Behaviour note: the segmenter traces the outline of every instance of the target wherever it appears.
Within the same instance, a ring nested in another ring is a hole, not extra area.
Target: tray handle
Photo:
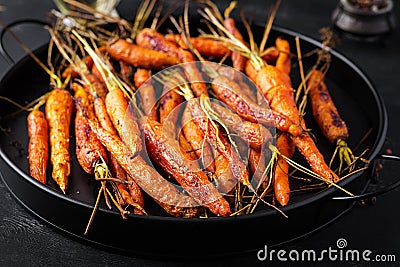
[[[366,193],[353,196],[333,197],[332,200],[336,200],[355,201],[365,199],[370,199],[374,197],[378,196],[391,191],[395,189],[400,186],[400,178],[394,182],[377,191]],[[374,161],[378,159],[389,160],[400,161],[400,156],[395,155],[391,155],[381,154],[375,157]],[[376,164],[375,163],[372,170],[372,174],[375,173]],[[373,177],[370,178],[373,179]]]
[[[14,38],[16,38],[15,34],[9,30],[12,30],[10,29],[18,25],[25,24],[36,24],[44,26],[51,26],[51,24],[45,21],[40,20],[36,19],[20,19],[22,20],[17,20],[8,24],[4,26],[0,33],[0,52],[3,57],[4,57],[8,64],[14,64],[15,62],[8,52],[7,51],[4,45],[4,37],[8,30],[9,31],[10,31]]]

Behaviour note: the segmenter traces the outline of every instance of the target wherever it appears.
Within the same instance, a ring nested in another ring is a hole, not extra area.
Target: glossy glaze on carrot
[[[28,155],[30,174],[33,178],[37,179],[40,183],[46,184],[46,173],[48,161],[49,153],[49,129],[47,121],[44,113],[37,109],[33,109],[29,114],[27,118],[28,132],[29,141],[28,146]]]
[[[331,143],[336,144],[338,140],[347,140],[349,135],[347,126],[344,121],[341,117],[331,96],[324,81],[324,75],[322,72],[315,70],[311,75],[307,83],[309,87],[309,94],[314,117],[318,124],[324,135]]]
[[[278,156],[274,171],[274,178],[273,182],[274,188],[274,195],[278,202],[283,206],[287,205],[289,201],[290,196],[289,173],[289,165],[287,161],[280,154]],[[295,147],[290,138],[286,133],[280,133],[277,138],[276,145],[277,148],[280,153],[290,159],[294,153]]]
[[[272,110],[267,107],[263,107],[255,103],[246,97],[240,94],[240,89],[237,83],[234,82],[224,76],[219,76],[213,80],[212,88],[219,100],[220,100],[226,104],[243,118],[254,123],[261,123],[267,126],[274,126],[283,131],[287,131],[294,135],[299,135],[302,131],[301,127],[288,118],[290,117],[277,113],[276,111]]]
[[[158,164],[165,171],[174,177],[179,184],[201,205],[208,208],[212,212],[220,216],[227,216],[231,214],[229,204],[219,193],[212,183],[208,179],[205,173],[201,170],[196,161],[190,160],[190,156],[187,155],[180,150],[178,141],[168,138],[162,133],[162,124],[147,118],[141,119],[141,127],[144,133],[146,146],[150,156],[156,164]]]
[[[141,97],[141,101],[143,110],[145,115],[148,116],[157,121],[159,120],[158,113],[156,107],[156,93],[154,88],[149,80],[151,78],[150,71],[142,68],[138,68],[134,75],[134,82]]]
[[[100,125],[94,114],[94,111],[90,109],[84,110],[84,115],[88,118],[90,126],[97,137],[106,148],[130,177],[132,177],[139,186],[143,190],[148,194],[167,212],[172,216],[179,217],[189,218],[197,216],[200,210],[196,201],[191,197],[179,192],[175,186],[166,180],[139,155],[133,154],[130,148],[118,137],[103,129]]]
[[[70,129],[71,119],[73,108],[73,100],[69,92],[64,89],[56,88],[51,91],[47,100],[45,109],[46,117],[49,125],[50,147],[51,154],[50,159],[53,168],[52,173],[52,177],[56,182],[65,194],[68,186],[68,177],[70,174],[71,165],[70,160],[71,160],[69,148]]]
[[[113,59],[117,60],[121,60],[135,67],[139,67],[153,69],[158,69],[174,65],[180,63],[179,59],[162,52],[157,51],[139,46],[122,39],[120,39],[109,46],[108,52]]]
[[[96,137],[92,131],[86,119],[83,115],[81,109],[77,109],[75,116],[75,120],[74,124],[75,128],[76,152],[77,159],[79,163],[85,172],[90,174],[94,174],[94,164],[97,163],[102,162],[103,159],[107,164],[108,160],[108,156],[106,151],[100,141]],[[72,86],[75,92],[74,97],[75,105],[88,106],[93,104],[89,99],[89,96],[83,88],[83,87],[75,83]]]

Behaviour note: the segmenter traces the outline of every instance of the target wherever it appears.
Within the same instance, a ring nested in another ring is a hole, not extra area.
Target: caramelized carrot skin
[[[117,183],[117,186],[121,194],[125,204],[130,204],[137,203],[140,207],[144,208],[144,196],[142,191],[135,181],[129,176],[128,177],[113,155],[109,155],[110,167],[113,175],[118,178],[125,181],[130,180],[131,184],[127,185],[121,183]],[[95,114],[102,128],[111,134],[117,136],[118,134],[114,127],[110,118],[107,112],[106,106],[104,101],[100,98],[95,98],[94,103],[94,108]],[[134,212],[136,214],[142,214],[144,213],[140,210],[135,207]]]
[[[276,48],[277,48],[279,52],[279,54],[277,58],[276,65],[277,69],[289,75],[290,75],[291,71],[291,63],[290,50],[290,46],[288,41],[279,37],[275,40]]]
[[[126,205],[133,204],[134,202],[132,198],[127,189],[127,185],[122,183],[116,183],[119,193],[120,194],[116,194],[118,202],[121,205]],[[109,159],[109,166],[112,177],[120,179],[123,181],[127,181],[126,174],[125,172],[120,166],[114,157],[111,156]]]
[[[164,91],[163,94],[160,99],[159,106],[159,122],[163,124],[166,120],[167,120],[174,124],[175,125],[177,124],[178,116],[178,112],[173,112],[175,108],[176,108],[181,104],[184,102],[184,97],[179,94],[172,89],[168,88],[169,87],[164,87]]]
[[[189,109],[185,108],[185,110],[183,111],[181,123],[182,123],[182,131],[187,141],[196,155],[196,158],[200,159],[205,169],[210,172],[215,172],[215,165],[213,161],[213,154],[212,149],[210,145],[204,138],[204,132],[201,131],[193,120]]]
[[[149,70],[138,68],[140,69],[137,69],[134,75],[134,79],[135,85],[138,89],[138,91],[141,97],[142,102],[142,106],[145,114],[151,118],[157,121],[159,120],[157,110],[155,106],[156,102],[156,93],[154,88],[151,84],[150,82],[149,82],[145,84],[145,82],[149,80],[151,78]]]
[[[316,146],[314,142],[308,133],[306,133],[300,136],[292,136],[292,139],[299,151],[306,159],[313,171],[318,174],[322,177],[329,181],[338,182],[339,178],[326,164],[323,156]]]
[[[212,124],[206,117],[204,113],[196,99],[191,99],[193,100],[187,102],[187,106],[191,113],[193,119],[197,125],[200,130],[204,132],[207,139],[209,143],[216,146],[217,150],[227,158],[228,158],[231,164],[233,176],[239,181],[245,185],[250,185],[248,171],[245,164],[236,151],[234,151],[230,144],[222,134],[220,131],[217,131]]]
[[[222,43],[211,39],[199,37],[190,37],[190,41],[195,49],[204,57],[222,58],[225,56],[230,54],[232,52]],[[166,34],[164,37],[168,40],[173,42],[177,44],[184,49],[188,49],[185,43],[180,34]]]
[[[144,48],[128,42],[122,39],[120,39],[114,43],[110,45],[108,52],[109,52],[110,56],[116,60],[121,60],[135,67],[141,67],[151,69],[159,69],[165,67],[174,65],[180,62],[178,58],[168,55],[165,53],[156,51],[149,49]]]
[[[166,39],[163,35],[152,29],[148,28],[144,28],[137,34],[136,39],[136,43],[140,46],[149,49],[165,53],[176,58],[181,59],[183,50],[177,44]]]
[[[157,51],[164,52],[170,56],[179,58],[182,63],[195,62],[195,58],[191,52],[181,48],[174,43],[168,40],[162,35],[154,30],[148,28],[144,28],[136,37],[136,42],[143,47]],[[189,81],[194,81],[191,83],[191,87],[195,96],[199,97],[202,95],[208,95],[207,89],[205,83],[198,81],[203,81],[203,78],[199,70],[195,64],[186,64],[183,66],[186,75]]]
[[[285,116],[295,123],[290,127],[288,132],[292,134],[292,139],[302,155],[306,158],[312,170],[328,181],[333,181],[335,182],[339,180],[338,176],[332,171],[326,163],[323,156],[319,151],[314,142],[307,132],[304,132],[300,129],[305,128],[304,121],[300,115],[294,100],[294,92],[291,86],[290,77],[285,73],[279,70],[275,66],[265,65],[256,73],[249,74],[250,76],[255,77],[255,83],[261,90],[273,110],[277,111]],[[300,130],[296,136],[290,129],[295,129]],[[248,67],[247,71],[253,71],[256,69]]]
[[[102,128],[96,118],[93,110],[89,108],[83,112],[87,118],[92,129],[96,136],[104,146],[118,162],[128,175],[132,177],[138,185],[154,199],[167,212],[171,215],[177,217],[182,217],[187,218],[196,217],[200,211],[197,202],[192,198],[179,192],[173,185],[166,180],[155,170],[151,167],[139,156],[135,156],[127,145],[123,143],[121,139]]]
[[[347,126],[343,120],[340,116],[338,111],[324,81],[324,75],[322,72],[315,70],[311,75],[308,81],[310,99],[314,117],[316,120],[325,137],[332,143],[335,144],[339,140],[347,140],[349,135]]]
[[[216,93],[217,97],[242,117],[250,122],[259,123],[269,126],[274,126],[283,131],[287,131],[294,135],[299,135],[302,131],[302,129],[286,116],[278,113],[270,109],[261,107],[246,97],[240,94],[240,89],[237,83],[234,82],[224,76],[219,76],[213,80],[212,89]]]
[[[279,154],[278,157],[274,172],[274,191],[275,197],[279,203],[283,206],[287,205],[289,201],[290,195],[290,188],[288,176],[289,170],[289,165],[287,161]],[[294,152],[295,147],[290,138],[286,133],[281,133],[277,138],[276,146],[279,152],[284,156],[291,158]]]
[[[70,156],[69,147],[70,129],[71,117],[73,109],[73,100],[68,90],[56,88],[51,91],[46,103],[46,116],[49,126],[49,130],[51,153],[50,160],[53,167],[52,176],[64,193],[65,193],[68,186],[68,177],[70,173]]]
[[[77,159],[79,163],[85,172],[89,174],[94,174],[94,170],[93,165],[100,160],[99,154],[104,159],[107,164],[108,160],[107,154],[104,148],[95,136],[92,131],[86,120],[81,112],[77,112],[75,116],[75,125],[76,147],[76,153]]]
[[[146,146],[150,156],[160,167],[175,178],[178,182],[199,204],[210,209],[212,213],[222,216],[227,216],[231,214],[229,204],[219,193],[212,183],[208,179],[208,178],[203,171],[201,171],[196,161],[191,161],[189,156],[182,152],[179,148],[179,143],[175,140],[166,138],[162,131],[162,125],[159,123],[148,118],[141,119],[141,127],[144,133]]]
[[[228,158],[227,158],[223,155],[221,153],[217,153],[216,157],[215,158],[215,172],[214,174],[216,178],[218,191],[222,193],[223,194],[227,194],[231,192],[235,187],[237,183],[237,179],[233,176],[231,165]]]
[[[255,123],[241,119],[238,115],[234,113],[229,109],[219,104],[212,102],[212,108],[216,111],[220,118],[232,133],[236,134],[249,144],[250,147],[256,150],[260,150],[265,143],[272,140],[272,136],[268,129],[261,125],[262,124]]]
[[[246,62],[246,58],[238,52],[233,51],[231,55],[232,62],[233,68],[243,72],[245,67]],[[243,38],[240,32],[236,27],[235,20],[231,18],[226,18],[224,22],[224,24],[227,30],[240,41],[243,42]]]
[[[105,99],[106,96],[108,91],[107,89],[99,78],[95,75],[91,73],[85,75],[91,85],[92,85],[95,92],[97,96],[103,99]],[[86,88],[87,92],[91,95],[93,94],[93,91],[91,87],[90,88]],[[88,87],[87,85],[84,87]]]
[[[252,179],[253,185],[255,181],[258,186],[260,182],[262,183],[266,183],[269,181],[261,181],[266,165],[265,164],[265,158],[263,157],[265,153],[263,151],[259,151],[254,149],[250,149],[249,152],[249,156],[248,160],[250,172],[252,176]],[[268,177],[264,178],[267,179]]]
[[[178,136],[178,140],[182,153],[186,153],[192,161],[197,159],[197,155],[194,152],[190,144],[184,136],[182,131],[179,131]]]
[[[140,152],[142,148],[141,136],[137,120],[134,114],[131,106],[129,106],[128,102],[122,90],[118,89],[110,91],[107,95],[105,100],[107,112],[109,115],[114,126],[124,143],[128,145],[131,149],[134,154]]]
[[[85,172],[90,174],[94,174],[94,169],[93,167],[96,162],[103,160],[108,164],[108,158],[107,153],[105,149],[100,142],[96,137],[92,131],[86,119],[83,115],[82,110],[78,109],[75,115],[75,127],[76,149],[76,153],[77,159],[81,166]],[[75,83],[72,86],[75,92],[74,97],[76,105],[86,106],[92,105],[92,101],[90,100],[90,96],[83,87]]]
[[[279,70],[275,66],[267,65],[259,70],[256,75],[255,82],[257,86],[261,89],[271,108],[277,112],[287,117],[287,118],[294,123],[291,125],[289,130],[294,130],[294,132],[290,131],[292,135],[296,136],[302,133],[301,121],[302,121],[294,99],[294,91],[291,87],[291,83],[290,78],[287,74]]]
[[[28,130],[29,143],[28,144],[28,156],[30,172],[30,175],[41,183],[46,184],[46,173],[48,160],[49,148],[49,129],[47,121],[43,112],[39,110],[32,110],[29,114],[27,118]]]

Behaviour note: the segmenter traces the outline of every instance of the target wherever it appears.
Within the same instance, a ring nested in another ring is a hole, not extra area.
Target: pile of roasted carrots
[[[119,26],[112,32],[101,31],[103,37],[95,38],[99,28],[61,27],[66,18],[58,14],[57,22],[49,30],[52,36],[52,47],[56,46],[64,59],[60,78],[69,80],[68,86],[52,88],[47,95],[43,113],[38,106],[28,114],[29,158],[31,176],[45,184],[49,159],[53,177],[63,193],[68,193],[68,180],[79,177],[70,177],[71,153],[75,153],[81,168],[99,181],[99,196],[103,193],[111,209],[110,200],[115,204],[123,217],[130,212],[146,215],[145,194],[149,196],[169,214],[178,217],[225,216],[250,213],[260,201],[278,209],[290,203],[290,181],[292,157],[296,148],[309,164],[300,169],[330,186],[335,185],[341,178],[326,162],[315,143],[295,100],[295,95],[290,76],[295,57],[287,39],[277,38],[274,46],[266,47],[264,39],[256,49],[253,42],[246,41],[230,14],[235,7],[235,1],[221,14],[213,3],[206,1],[200,11],[211,33],[189,37],[187,6],[183,17],[178,20],[171,18],[179,32],[159,32],[156,27],[134,28],[126,33],[128,22],[98,14],[92,18],[110,19]],[[345,123],[341,118],[324,82],[325,73],[314,68],[307,77],[309,98],[318,124],[328,140],[343,147],[349,135]],[[156,1],[145,1],[137,15],[142,19],[150,14],[149,8]],[[350,149],[345,148],[345,161],[351,165],[355,160]],[[76,147],[70,147],[69,138],[76,138]],[[203,62],[215,62],[209,66]],[[70,133],[72,123],[75,129]]]

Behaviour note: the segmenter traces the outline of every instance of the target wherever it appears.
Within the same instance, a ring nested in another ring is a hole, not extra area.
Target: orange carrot
[[[50,131],[49,130],[51,153],[50,160],[53,166],[52,177],[65,195],[68,185],[68,177],[70,173],[70,156],[69,147],[70,129],[71,117],[73,109],[73,100],[68,90],[56,88],[51,91],[47,100],[45,110],[46,114],[46,118],[48,122]]]
[[[177,57],[169,56],[168,54],[141,47],[122,39],[120,39],[109,46],[108,52],[113,59],[117,60],[121,60],[135,67],[139,67],[151,69],[158,69],[180,63],[179,59]]]
[[[128,175],[132,177],[142,190],[146,192],[166,211],[173,216],[189,218],[197,216],[200,210],[199,210],[197,202],[192,198],[179,192],[171,183],[166,180],[155,170],[151,167],[142,159],[140,155],[135,156],[135,155],[127,145],[117,136],[110,133],[101,127],[91,108],[84,109],[84,113],[87,118],[92,129],[96,136],[111,154],[118,162]]]
[[[273,183],[274,187],[274,193],[275,197],[279,203],[283,206],[287,205],[290,197],[290,189],[288,176],[289,170],[289,165],[287,161],[280,155],[278,155],[277,161],[275,166],[274,173]],[[285,133],[280,133],[277,138],[276,145],[279,152],[286,157],[291,158],[294,152],[295,148],[289,136]]]
[[[215,40],[199,37],[190,37],[190,41],[193,46],[201,55],[205,57],[222,58],[227,55],[231,54],[231,51],[221,42]],[[184,49],[188,49],[188,48],[181,36],[182,35],[176,34],[166,34],[165,37],[168,40],[173,42],[177,44]]]
[[[146,48],[164,52],[173,57],[178,57],[182,63],[195,62],[195,58],[191,52],[183,49],[172,42],[167,40],[164,36],[152,29],[145,28],[138,34],[136,38],[136,42],[140,45]],[[208,91],[204,82],[197,82],[199,81],[203,81],[202,75],[198,68],[195,64],[185,64],[183,67],[189,82],[194,81],[191,83],[191,87],[195,96],[199,97],[202,95],[208,95]]]
[[[119,191],[121,193],[123,201],[127,204],[136,204],[143,208],[144,206],[144,199],[143,192],[137,188],[140,188],[136,183],[131,177],[127,177],[124,170],[121,167],[113,155],[109,155],[110,163],[110,168],[114,177],[118,178],[124,181],[130,180],[130,183],[127,187],[124,183],[116,183]],[[110,118],[107,112],[106,106],[104,101],[100,98],[95,98],[94,102],[94,106],[95,114],[102,128],[111,134],[117,136],[118,134],[114,127]],[[134,211],[135,214],[143,214],[142,210],[135,208]]]
[[[190,145],[195,154],[197,155],[196,158],[201,159],[203,166],[207,171],[211,172],[215,172],[215,167],[213,159],[214,158],[211,146],[204,138],[204,132],[201,131],[192,118],[189,108],[185,108],[182,115],[182,122],[181,120],[183,134]]]
[[[29,143],[28,146],[28,155],[30,171],[30,175],[41,183],[46,184],[46,173],[48,160],[49,146],[49,132],[48,125],[47,121],[43,112],[37,109],[33,109],[29,114],[27,118]]]
[[[90,174],[94,174],[94,164],[103,160],[107,163],[108,161],[108,157],[106,151],[100,142],[93,133],[88,123],[86,118],[83,116],[82,111],[78,109],[75,115],[75,128],[76,150],[76,155],[79,163],[85,172]],[[80,103],[80,105],[92,105],[92,104],[89,98],[90,95],[86,93],[85,89],[81,86],[76,83],[72,83],[72,87],[75,93],[74,97],[76,104]]]
[[[276,44],[276,48],[278,49],[279,53],[276,63],[276,68],[289,75],[291,71],[291,63],[290,50],[290,46],[288,41],[278,37],[275,42]]]
[[[309,94],[311,102],[314,117],[316,120],[325,137],[332,143],[335,144],[340,140],[347,140],[349,135],[347,126],[346,125],[342,118],[341,118],[324,81],[324,74],[316,69],[311,75],[308,81],[309,90]]]
[[[150,75],[150,71],[145,69],[138,68],[135,73],[134,75],[134,79],[135,85],[136,86],[141,97],[143,110],[144,110],[144,114],[148,116],[157,121],[158,121],[158,115],[156,107],[155,108],[156,102],[156,94],[154,88],[151,84],[150,81],[146,83],[151,77]]]
[[[139,127],[136,120],[137,120],[133,110],[131,106],[129,106],[128,102],[122,90],[118,89],[110,90],[107,95],[105,100],[107,111],[115,128],[120,136],[124,143],[130,147],[132,152],[135,154],[141,151],[142,147],[142,144]]]
[[[222,197],[203,171],[202,172],[195,161],[191,161],[189,156],[184,153],[180,150],[178,141],[168,138],[163,134],[162,127],[160,123],[145,117],[140,122],[140,124],[144,134],[146,146],[150,156],[154,160],[156,164],[163,168],[166,172],[173,176],[182,187],[201,205],[208,208],[212,212],[220,216],[227,216],[231,214],[229,203]]]
[[[231,56],[233,68],[234,68],[242,72],[243,72],[245,67],[246,61],[246,59],[240,52],[232,51]],[[235,23],[234,19],[227,17],[229,18],[225,18],[224,23],[225,26],[228,31],[239,40],[239,41],[244,42],[243,38],[240,32],[236,27],[236,23]]]

